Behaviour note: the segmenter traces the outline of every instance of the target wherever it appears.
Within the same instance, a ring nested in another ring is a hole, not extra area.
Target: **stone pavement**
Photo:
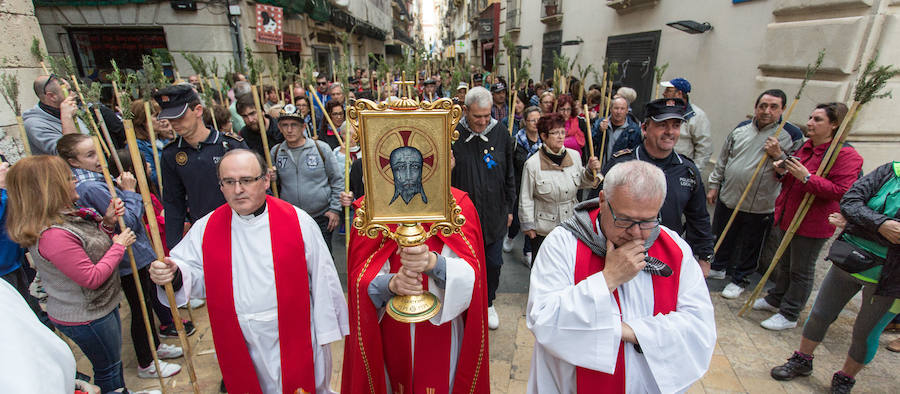
[[[785,360],[798,345],[801,328],[775,333],[761,328],[758,322],[769,316],[764,312],[752,311],[743,319],[736,316],[743,302],[739,300],[726,300],[714,293],[712,298],[716,311],[718,342],[709,371],[704,378],[690,389],[688,393],[713,393],[736,392],[771,393],[789,392],[793,393],[824,392],[828,390],[832,373],[841,367],[848,347],[853,320],[859,304],[859,297],[852,302],[831,328],[823,343],[816,352],[815,371],[810,378],[799,378],[792,382],[778,382],[769,378],[769,369]],[[502,293],[495,302],[502,323],[499,329],[490,333],[490,365],[492,393],[524,393],[526,388],[534,339],[525,322],[526,293]],[[900,391],[900,381],[896,372],[900,366],[900,354],[885,351],[884,346],[900,334],[884,334],[881,338],[880,349],[873,362],[860,373],[854,393],[884,393]],[[221,376],[217,366],[206,310],[203,306],[193,311],[197,331],[190,339],[194,352],[194,362],[201,391],[205,393],[216,393]],[[121,311],[123,323],[123,359],[127,386],[132,390],[158,388],[158,380],[137,378],[135,356],[126,327],[131,315],[125,304]],[[165,380],[170,393],[190,393],[190,384],[186,366],[181,373]],[[333,344],[333,387],[339,391],[343,343]],[[90,362],[74,347],[79,371],[91,375]],[[178,339],[165,339],[167,343],[178,344]],[[174,360],[183,364],[183,359]]]

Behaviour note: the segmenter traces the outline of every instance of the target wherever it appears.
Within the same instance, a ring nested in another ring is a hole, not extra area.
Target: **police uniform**
[[[612,157],[605,165],[602,171],[604,174],[617,163],[633,160],[640,160],[651,163],[663,170],[666,178],[667,192],[666,197],[660,212],[662,224],[682,235],[699,259],[709,261],[714,248],[714,237],[712,233],[710,217],[707,209],[705,192],[700,172],[694,163],[688,158],[673,151],[666,158],[660,159],[653,158],[647,152],[643,144],[633,149],[624,149],[614,153]],[[648,114],[652,113],[648,104]]]
[[[216,166],[227,151],[240,148],[248,149],[247,145],[236,135],[228,135],[210,128],[209,136],[196,147],[192,146],[179,135],[163,148],[160,163],[163,182],[166,244],[171,250],[182,238],[185,219],[193,222],[226,203],[225,199],[219,187]],[[153,96],[162,107],[160,114],[161,119],[180,118],[187,109],[181,109],[197,96],[193,91],[187,92],[180,84],[160,90]]]

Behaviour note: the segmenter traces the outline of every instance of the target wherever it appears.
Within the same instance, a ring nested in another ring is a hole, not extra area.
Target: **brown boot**
[[[900,352],[900,336],[892,341],[887,345],[887,349],[890,351],[895,352]]]

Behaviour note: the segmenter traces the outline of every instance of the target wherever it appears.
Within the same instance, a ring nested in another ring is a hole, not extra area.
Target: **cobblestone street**
[[[830,330],[816,353],[814,374],[808,378],[799,378],[791,382],[778,382],[769,377],[770,368],[783,362],[799,344],[801,328],[778,332],[768,331],[759,326],[759,322],[769,316],[764,312],[752,311],[741,319],[736,315],[747,295],[737,300],[726,300],[716,293],[711,296],[716,310],[718,341],[709,371],[704,378],[690,389],[690,393],[748,392],[755,393],[798,393],[827,392],[832,374],[841,367],[848,347],[853,322],[860,301],[858,297],[851,302]],[[491,373],[492,393],[522,393],[526,390],[534,339],[525,322],[526,293],[501,293],[495,302],[501,321],[500,329],[490,332]],[[860,374],[853,392],[864,393],[887,393],[900,391],[900,382],[897,378],[897,369],[900,364],[900,354],[887,351],[884,346],[900,334],[887,333],[881,336],[879,350],[874,360]],[[221,377],[216,361],[206,307],[192,311],[198,331],[190,338],[194,353],[194,361],[200,386],[204,393],[217,393]],[[128,332],[123,332],[123,358],[127,386],[132,390],[158,388],[157,379],[138,379],[136,361]],[[170,393],[190,393],[190,383],[186,367],[180,374],[165,380]],[[333,389],[339,390],[343,346],[343,342],[333,345]],[[90,364],[75,347],[79,371],[90,374]],[[131,316],[126,306],[121,310],[123,323],[127,323]],[[167,343],[177,344],[178,339],[166,339]],[[820,267],[817,278],[821,279],[824,267]]]

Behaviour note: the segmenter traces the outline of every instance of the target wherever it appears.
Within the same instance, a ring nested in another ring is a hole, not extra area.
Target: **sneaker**
[[[886,346],[887,350],[894,352],[900,352],[900,338],[897,338],[892,341]]]
[[[784,381],[788,381],[793,379],[798,376],[808,376],[812,374],[813,364],[812,356],[807,357],[799,352],[795,351],[785,364],[772,368],[770,374],[775,380]]]
[[[523,264],[530,269],[532,266],[532,256],[533,256],[532,252],[526,252],[525,254],[524,252]]]
[[[191,309],[197,309],[205,305],[205,300],[201,299],[190,299],[189,304]]]
[[[496,330],[499,326],[499,317],[494,307],[490,306],[489,308],[488,306],[488,325],[489,329],[494,330]]]
[[[177,374],[181,371],[181,366],[177,364],[165,362],[166,361],[159,361],[160,368],[162,371],[162,377],[166,378]],[[157,378],[157,371],[154,363],[152,363],[146,368],[138,367],[138,377],[143,378]]]
[[[796,321],[790,321],[779,313],[774,314],[774,315],[760,323],[761,326],[765,328],[770,330],[777,331],[794,328],[798,325]]]
[[[848,376],[842,372],[838,370],[833,376],[831,386],[831,394],[841,394],[850,393],[852,388],[856,381],[853,377]]]
[[[506,237],[505,236],[502,247],[504,253],[505,252],[511,252],[511,249],[512,251],[514,245],[513,244],[514,240],[512,238]]]
[[[770,304],[766,301],[764,297],[761,297],[756,300],[752,306],[752,310],[758,310],[767,311],[775,313],[779,312],[778,308]]]
[[[159,390],[147,390],[133,391],[127,390],[123,393],[130,394],[161,394],[163,393]]]
[[[727,273],[723,270],[717,270],[711,269],[708,274],[708,278],[711,279],[725,279]]]
[[[183,356],[183,351],[181,347],[176,346],[162,343],[157,350],[157,354],[158,358],[163,359],[172,359],[177,358]]]
[[[744,290],[744,288],[732,282],[733,283],[728,283],[721,293],[722,297],[729,299],[735,299],[739,297]]]
[[[159,328],[159,336],[165,338],[173,338],[178,337],[177,329],[174,324],[166,326],[162,324]],[[191,321],[184,321],[184,327],[186,336],[192,335],[195,331],[195,327]]]

